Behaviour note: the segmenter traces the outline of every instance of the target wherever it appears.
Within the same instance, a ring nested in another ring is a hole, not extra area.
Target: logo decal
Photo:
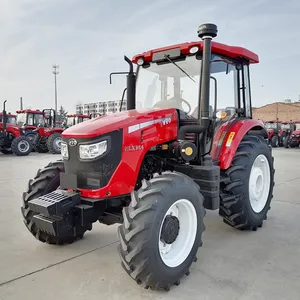
[[[127,151],[140,151],[144,150],[144,145],[131,145],[129,146],[125,146],[124,150]]]
[[[70,147],[71,146],[72,147],[77,145],[77,141],[74,139],[70,139],[68,143]]]
[[[164,126],[170,124],[172,120],[172,118],[168,116],[169,117],[161,118],[141,123],[134,125],[128,127],[128,133],[131,133],[137,131],[141,129],[143,129],[156,124],[161,124],[159,125]]]

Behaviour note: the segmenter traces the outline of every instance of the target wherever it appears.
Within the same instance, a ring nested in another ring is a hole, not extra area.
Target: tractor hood
[[[6,124],[6,129],[9,130],[7,129],[14,130],[18,130],[20,129],[17,125],[9,123]],[[0,122],[0,130],[3,130],[3,124],[4,123]]]
[[[300,135],[300,130],[296,130],[292,132],[292,135]]]
[[[153,125],[157,123],[169,123],[172,121],[177,121],[177,113],[175,108],[167,109],[152,109],[145,109],[133,110],[106,115],[95,118],[81,123],[73,126],[65,130],[62,134],[62,138],[92,138],[103,135],[116,130],[128,128],[129,131],[133,131]]]

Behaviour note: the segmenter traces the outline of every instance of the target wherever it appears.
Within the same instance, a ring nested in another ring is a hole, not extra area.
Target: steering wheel
[[[178,107],[178,103],[179,101],[173,97],[173,98],[166,100],[162,100],[156,103],[153,107],[162,108]],[[188,114],[192,111],[192,108],[188,101],[182,98],[179,98],[181,102],[180,104],[180,106],[182,106],[181,104],[184,103],[188,106],[188,111],[183,110]]]
[[[182,98],[179,99],[188,106],[188,111],[184,111],[188,114],[192,111],[192,108],[188,101]]]

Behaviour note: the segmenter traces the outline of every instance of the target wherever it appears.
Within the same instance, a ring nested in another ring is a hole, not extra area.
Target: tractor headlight
[[[63,159],[67,159],[69,158],[68,147],[66,143],[62,142],[61,143],[61,154],[63,158]]]
[[[79,155],[81,159],[86,160],[87,160],[99,157],[107,151],[107,140],[105,140],[94,144],[84,145],[80,145],[79,148]]]

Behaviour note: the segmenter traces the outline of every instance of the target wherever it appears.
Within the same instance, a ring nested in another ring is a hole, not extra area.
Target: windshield
[[[44,126],[44,118],[42,114],[24,113],[18,113],[17,118],[17,125],[20,126],[26,125],[31,126],[37,126],[38,124],[42,124],[40,125]]]
[[[16,117],[14,116],[7,116],[7,123],[10,124],[16,124]]]
[[[282,124],[281,127],[281,129],[287,130],[290,129],[291,125],[289,124]]]
[[[15,116],[7,115],[6,119],[6,123],[11,124],[15,124],[16,122],[16,118]],[[3,122],[3,117],[4,116],[0,115],[0,122]]]
[[[67,126],[70,127],[76,124],[77,124],[77,117],[68,117],[67,120]]]
[[[169,61],[162,64],[152,63],[147,67],[140,67],[138,73],[136,93],[136,104],[137,109],[142,108],[149,108],[153,107],[164,108],[175,108],[180,109],[195,117],[198,117],[199,90],[201,66],[201,59],[197,59],[196,56],[189,56],[184,60],[174,60],[175,64]],[[222,109],[235,106],[234,80],[235,66],[220,60],[221,58],[217,56],[213,56],[211,68],[211,75],[217,79],[218,91],[218,105],[217,109]],[[214,107],[215,88],[214,83],[211,79],[210,92],[210,106],[211,114]]]
[[[33,125],[36,126],[39,124],[42,124],[40,125],[44,126],[44,116],[41,114],[35,114],[33,115],[34,117],[34,121]]]
[[[268,129],[277,129],[277,123],[265,123],[265,127]]]
[[[18,113],[17,115],[17,119],[16,124],[19,126],[23,126],[26,122],[26,114],[24,113]]]
[[[300,123],[296,123],[295,130],[300,130]]]

